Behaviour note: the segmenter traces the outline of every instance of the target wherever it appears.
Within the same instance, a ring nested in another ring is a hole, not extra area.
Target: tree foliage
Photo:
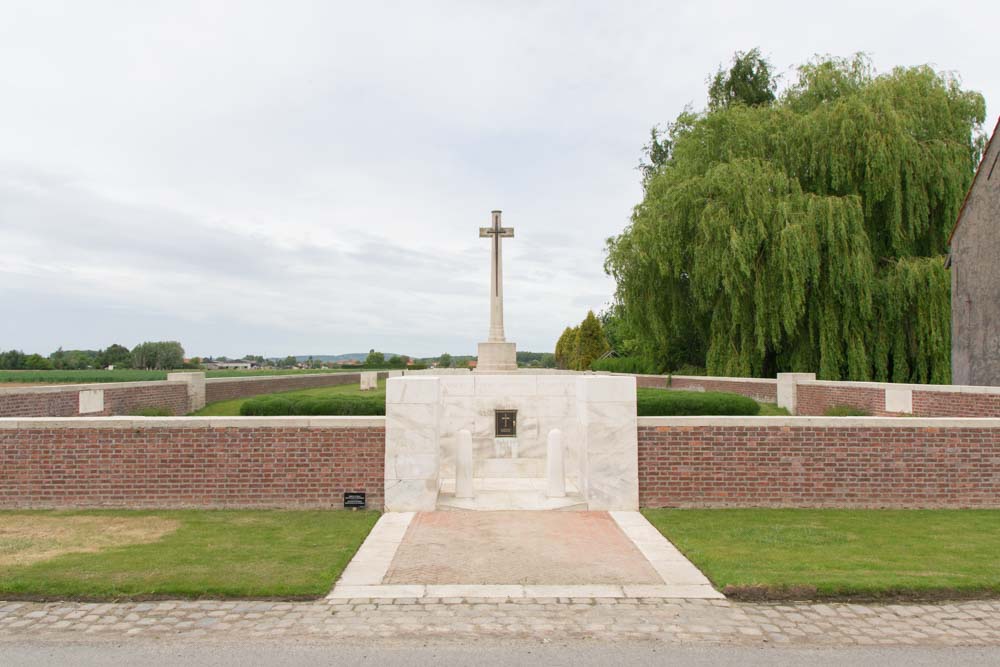
[[[623,234],[608,240],[606,270],[617,280],[616,302],[640,353],[670,369],[685,364],[707,367],[709,374],[767,376],[779,371],[815,371],[823,378],[947,383],[950,379],[949,279],[943,263],[946,241],[982,150],[985,107],[981,94],[962,90],[957,80],[926,67],[900,68],[876,77],[864,55],[852,59],[820,58],[799,67],[795,81],[771,104],[713,104],[703,113],[684,110],[644,169],[644,197]]]
[[[183,364],[184,350],[180,343],[175,341],[162,341],[160,342],[145,342],[136,346],[131,353],[131,361],[133,368],[151,370],[168,370],[181,368]]]
[[[61,347],[47,357],[36,354],[27,355],[19,350],[0,351],[0,370],[78,370],[94,368],[104,368],[110,365],[128,368],[131,364],[131,352],[125,347],[115,343],[103,350],[65,350]]]
[[[105,368],[109,366],[115,366],[119,368],[123,368],[128,367],[131,363],[131,354],[127,347],[119,344],[112,344],[100,353],[97,358],[97,362],[100,367]]]
[[[736,104],[742,104],[746,106],[770,105],[775,99],[776,82],[769,62],[761,56],[759,49],[755,48],[745,53],[739,51],[735,54],[730,69],[726,70],[720,67],[711,82],[709,90],[709,107],[713,109],[723,108]]]
[[[557,367],[561,369],[570,369],[575,367],[575,360],[577,344],[577,340],[579,331],[577,327],[566,327],[556,344],[555,351],[555,358]]]
[[[556,344],[553,361],[555,366],[562,369],[579,370],[590,370],[592,362],[607,352],[610,348],[601,320],[592,311],[588,311],[587,315],[581,323],[574,327],[566,327]]]
[[[574,367],[578,370],[589,370],[593,361],[599,358],[610,349],[600,321],[591,310],[586,316],[579,326],[574,357]]]

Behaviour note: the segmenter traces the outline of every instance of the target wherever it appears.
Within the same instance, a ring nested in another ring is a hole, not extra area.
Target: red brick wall
[[[698,390],[734,393],[753,398],[759,401],[774,403],[777,399],[777,380],[771,380],[764,382],[750,382],[735,378],[701,377],[680,377],[636,375],[637,387],[644,388],[669,388],[683,390]]]
[[[830,406],[850,406],[864,410],[873,416],[897,415],[885,411],[885,386],[877,384],[869,387],[857,385],[845,385],[831,382],[819,384],[797,384],[797,415],[823,415]],[[912,416],[921,417],[1000,417],[1000,394],[995,394],[950,390],[945,385],[939,390],[912,389]],[[904,389],[913,387],[906,385],[899,385]]]
[[[104,391],[104,412],[82,415],[78,414],[80,385],[68,387],[64,390],[39,392],[28,388],[20,388],[12,392],[0,391],[0,417],[64,417],[87,416],[128,416],[142,408],[151,407],[167,408],[173,415],[180,416],[187,414],[186,384],[161,382],[141,382],[137,383],[115,383],[86,385],[84,389],[99,389]],[[215,378],[206,381],[206,403],[272,393],[359,383],[360,373],[331,373],[287,376],[264,376],[247,378]],[[388,374],[380,371],[378,379],[385,379]]]
[[[636,375],[636,384],[637,388],[666,388],[666,376]]]
[[[751,425],[643,426],[640,418],[638,447],[640,506],[651,507],[1000,507],[1000,427],[907,427],[902,419],[897,426],[757,426]]]
[[[674,377],[671,381],[671,387],[675,389],[696,389],[701,386],[706,391],[728,392],[743,395],[760,401],[774,403],[777,399],[777,381],[763,382],[743,382],[733,379],[711,378],[686,378]]]
[[[914,415],[925,416],[962,417],[1000,417],[1000,394],[970,393],[961,393],[942,391],[932,391],[914,390],[912,396]]]
[[[99,385],[88,385],[86,389],[101,389],[104,393],[104,412],[90,413],[82,416],[98,416],[129,415],[143,408],[153,407],[169,409],[174,416],[187,414],[187,388],[184,383],[138,383]],[[27,390],[16,393],[0,393],[0,417],[78,417],[80,386],[63,390],[39,392]]]
[[[365,491],[369,507],[383,507],[385,426],[336,428],[250,427],[225,428],[137,426],[126,427],[66,428],[0,428],[0,508],[107,507],[134,508],[226,507],[237,508],[342,508],[344,491]]]
[[[879,387],[837,386],[830,384],[798,384],[796,388],[796,414],[819,416],[824,415],[827,409],[833,406],[848,406],[863,410],[873,416],[879,416],[886,415],[885,409],[884,388]]]
[[[341,507],[344,491],[366,491],[370,507],[382,507],[384,494],[384,419],[355,426],[266,426],[263,420],[249,426],[194,426],[194,420],[181,420],[174,426],[138,421],[129,423],[94,422],[95,428],[55,427],[42,421],[31,427],[0,426],[0,508],[95,507],[310,507]],[[658,418],[640,418],[638,448],[640,504],[646,507],[1000,507],[1000,426],[964,427],[954,425],[908,426],[900,419],[868,425],[754,425],[752,419],[717,418],[722,423],[686,425],[693,418],[672,418],[667,426]]]
[[[272,393],[348,384],[360,384],[360,373],[337,373],[282,376],[261,376],[250,379],[244,378],[214,378],[206,380],[206,402],[211,403]],[[379,379],[387,378],[387,373],[379,373]]]

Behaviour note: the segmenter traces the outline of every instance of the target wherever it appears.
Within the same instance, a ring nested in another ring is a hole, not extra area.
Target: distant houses
[[[211,361],[202,361],[201,365],[204,370],[250,370],[261,367],[256,361],[238,360],[232,361],[226,360],[215,360]]]

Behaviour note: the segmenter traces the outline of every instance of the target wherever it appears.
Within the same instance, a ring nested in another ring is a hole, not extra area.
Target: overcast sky
[[[816,3],[794,2],[434,2],[127,2],[0,2],[0,348],[42,352],[175,338],[190,355],[329,354],[377,349],[421,356],[472,353],[488,331],[489,244],[476,231],[497,207],[517,235],[504,243],[507,336],[523,350],[551,351],[562,328],[608,303],[614,286],[602,271],[604,239],[622,230],[641,195],[636,168],[651,125],[671,121],[687,104],[704,105],[707,76],[736,51],[758,46],[782,72],[818,53],[870,52],[877,69],[925,63],[960,74],[965,86],[986,95],[991,130],[1000,110],[999,2]]]

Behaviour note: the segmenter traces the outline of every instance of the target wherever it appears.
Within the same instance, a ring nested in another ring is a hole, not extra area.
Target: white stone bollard
[[[457,436],[456,455],[455,459],[456,475],[455,498],[474,498],[473,479],[473,451],[472,436],[469,430],[463,429],[458,431]]]
[[[547,446],[547,497],[565,497],[566,493],[563,442],[561,429],[553,429],[548,433]]]

